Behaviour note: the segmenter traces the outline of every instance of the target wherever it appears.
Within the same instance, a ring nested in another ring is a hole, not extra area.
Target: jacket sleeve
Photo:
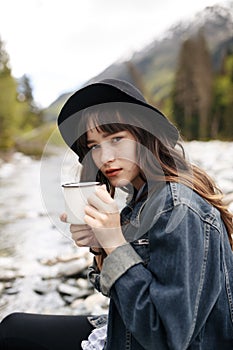
[[[207,318],[220,292],[220,238],[218,232],[211,230],[211,226],[195,212],[181,204],[160,214],[159,218],[149,231],[150,251],[150,261],[146,267],[131,245],[119,247],[106,258],[100,276],[100,285],[103,292],[110,294],[127,329],[129,329],[137,341],[146,349],[153,349],[156,345],[160,350],[169,348],[177,350],[185,349],[190,345],[195,333],[199,332]],[[167,225],[172,220],[172,225]]]

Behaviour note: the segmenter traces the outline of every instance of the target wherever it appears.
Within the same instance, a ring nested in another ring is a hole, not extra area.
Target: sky
[[[115,61],[128,59],[133,52],[143,48],[154,39],[158,39],[169,27],[181,20],[191,19],[197,12],[217,3],[224,4],[221,0],[198,0],[192,1],[180,0],[53,0],[0,0],[0,36],[5,44],[5,48],[9,55],[13,77],[18,78],[24,74],[28,75],[31,80],[34,98],[39,107],[44,108],[51,104],[60,94],[77,89],[88,80],[101,72]]]

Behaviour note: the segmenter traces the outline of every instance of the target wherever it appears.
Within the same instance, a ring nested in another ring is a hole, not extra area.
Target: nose
[[[105,144],[102,144],[101,151],[100,159],[102,164],[103,164],[111,162],[115,159],[115,152],[113,148],[109,145],[110,144],[106,142]]]

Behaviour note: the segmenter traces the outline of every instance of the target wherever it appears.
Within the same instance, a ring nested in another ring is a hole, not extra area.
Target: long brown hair
[[[142,115],[138,115],[138,111],[132,103],[129,107],[127,103],[127,108],[119,106],[117,109],[107,106],[99,106],[96,108],[89,108],[83,112],[79,126],[85,130],[90,126],[90,120],[93,129],[93,125],[99,130],[112,134],[123,130],[127,130],[134,136],[137,143],[140,169],[142,169],[141,175],[145,181],[150,180],[157,182],[165,181],[181,183],[191,188],[208,202],[219,210],[222,219],[226,227],[230,244],[233,251],[233,241],[232,237],[233,231],[233,215],[223,203],[223,194],[206,172],[197,166],[192,164],[186,159],[184,150],[180,140],[174,148],[165,132],[158,130],[152,133],[144,128]],[[95,165],[87,146],[87,136],[85,131],[77,141],[77,147],[81,153],[83,160],[82,162],[83,166],[81,181],[99,181],[107,185],[107,188],[113,197],[115,189],[111,185],[108,180]]]

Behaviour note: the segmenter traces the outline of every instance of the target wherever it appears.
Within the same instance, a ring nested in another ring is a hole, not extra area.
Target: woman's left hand
[[[97,240],[104,250],[109,254],[117,247],[127,243],[123,235],[121,228],[120,219],[120,215],[118,207],[115,201],[106,190],[106,185],[98,186],[98,187],[93,195],[88,198],[88,204],[85,208],[85,215],[84,219],[87,225],[91,227],[94,233]]]

